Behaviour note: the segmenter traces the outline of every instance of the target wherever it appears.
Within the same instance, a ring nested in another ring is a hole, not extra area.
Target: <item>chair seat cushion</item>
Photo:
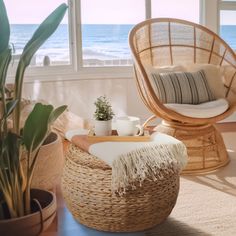
[[[212,101],[199,104],[195,105],[185,104],[165,104],[166,107],[179,113],[183,115],[188,117],[199,118],[209,118],[214,117],[223,113],[229,108],[229,104],[227,100],[223,98]]]

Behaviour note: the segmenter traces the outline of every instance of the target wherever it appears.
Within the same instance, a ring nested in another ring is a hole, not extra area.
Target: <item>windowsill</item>
[[[79,80],[89,80],[94,79],[92,80],[111,79],[131,79],[133,76],[133,70],[132,66],[107,67],[87,67],[81,68],[77,71],[70,65],[66,66],[57,66],[45,67],[27,68],[25,75],[24,81],[25,83],[44,82],[70,81]],[[13,69],[8,78],[8,83],[14,82],[14,74]]]

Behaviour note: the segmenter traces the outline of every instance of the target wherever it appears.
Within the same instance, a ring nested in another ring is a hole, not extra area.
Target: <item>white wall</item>
[[[28,99],[35,100],[44,100],[51,104],[58,106],[63,104],[67,104],[70,110],[74,113],[86,119],[92,119],[95,108],[93,104],[97,97],[103,95],[107,95],[111,102],[115,112],[116,116],[131,115],[140,117],[143,123],[151,114],[142,102],[137,90],[134,79],[98,79],[96,80],[84,80],[49,82],[45,82],[25,83],[23,92],[23,96]],[[235,114],[225,120],[224,122],[229,122],[236,121],[236,114]],[[160,123],[160,120],[155,121]]]
[[[92,119],[95,108],[93,104],[97,97],[102,95],[106,95],[110,99],[116,115],[118,116],[129,115],[139,116],[143,121],[151,115],[143,104],[137,91],[136,85],[134,79],[116,79],[100,79],[67,81],[49,82],[45,82],[25,83],[23,93],[24,97],[28,99],[35,100],[45,100],[50,103],[56,106],[64,104],[68,105],[70,110],[76,114],[87,119]]]

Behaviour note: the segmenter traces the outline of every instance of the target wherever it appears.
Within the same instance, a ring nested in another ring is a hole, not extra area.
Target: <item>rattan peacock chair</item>
[[[139,93],[144,103],[147,107],[154,115],[148,119],[146,123],[155,118],[159,117],[163,119],[162,123],[156,127],[156,130],[171,135],[184,142],[187,147],[189,157],[188,164],[183,173],[188,174],[205,172],[214,170],[227,164],[229,160],[225,146],[221,135],[215,127],[215,123],[224,119],[234,113],[236,106],[236,56],[233,50],[216,34],[205,27],[194,23],[182,20],[169,18],[156,18],[147,20],[136,25],[131,31],[129,37],[129,42],[134,62],[134,66],[135,76]],[[229,104],[228,109],[221,114],[212,117],[198,118],[184,115],[174,110],[169,108],[163,103],[155,92],[151,83],[149,73],[147,68],[153,67],[158,68],[165,66],[178,65],[189,65],[190,63],[194,64],[208,64],[217,65],[224,72],[222,77],[225,89],[224,96],[227,100]]]

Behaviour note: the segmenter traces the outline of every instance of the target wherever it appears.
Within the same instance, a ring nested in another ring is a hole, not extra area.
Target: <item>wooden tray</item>
[[[150,133],[145,131],[143,136],[118,136],[118,135],[116,131],[117,130],[113,130],[111,136],[99,136],[89,135],[87,136],[88,140],[88,141],[93,142],[103,142],[107,141],[110,142],[144,142],[151,141],[151,139],[149,134]]]

